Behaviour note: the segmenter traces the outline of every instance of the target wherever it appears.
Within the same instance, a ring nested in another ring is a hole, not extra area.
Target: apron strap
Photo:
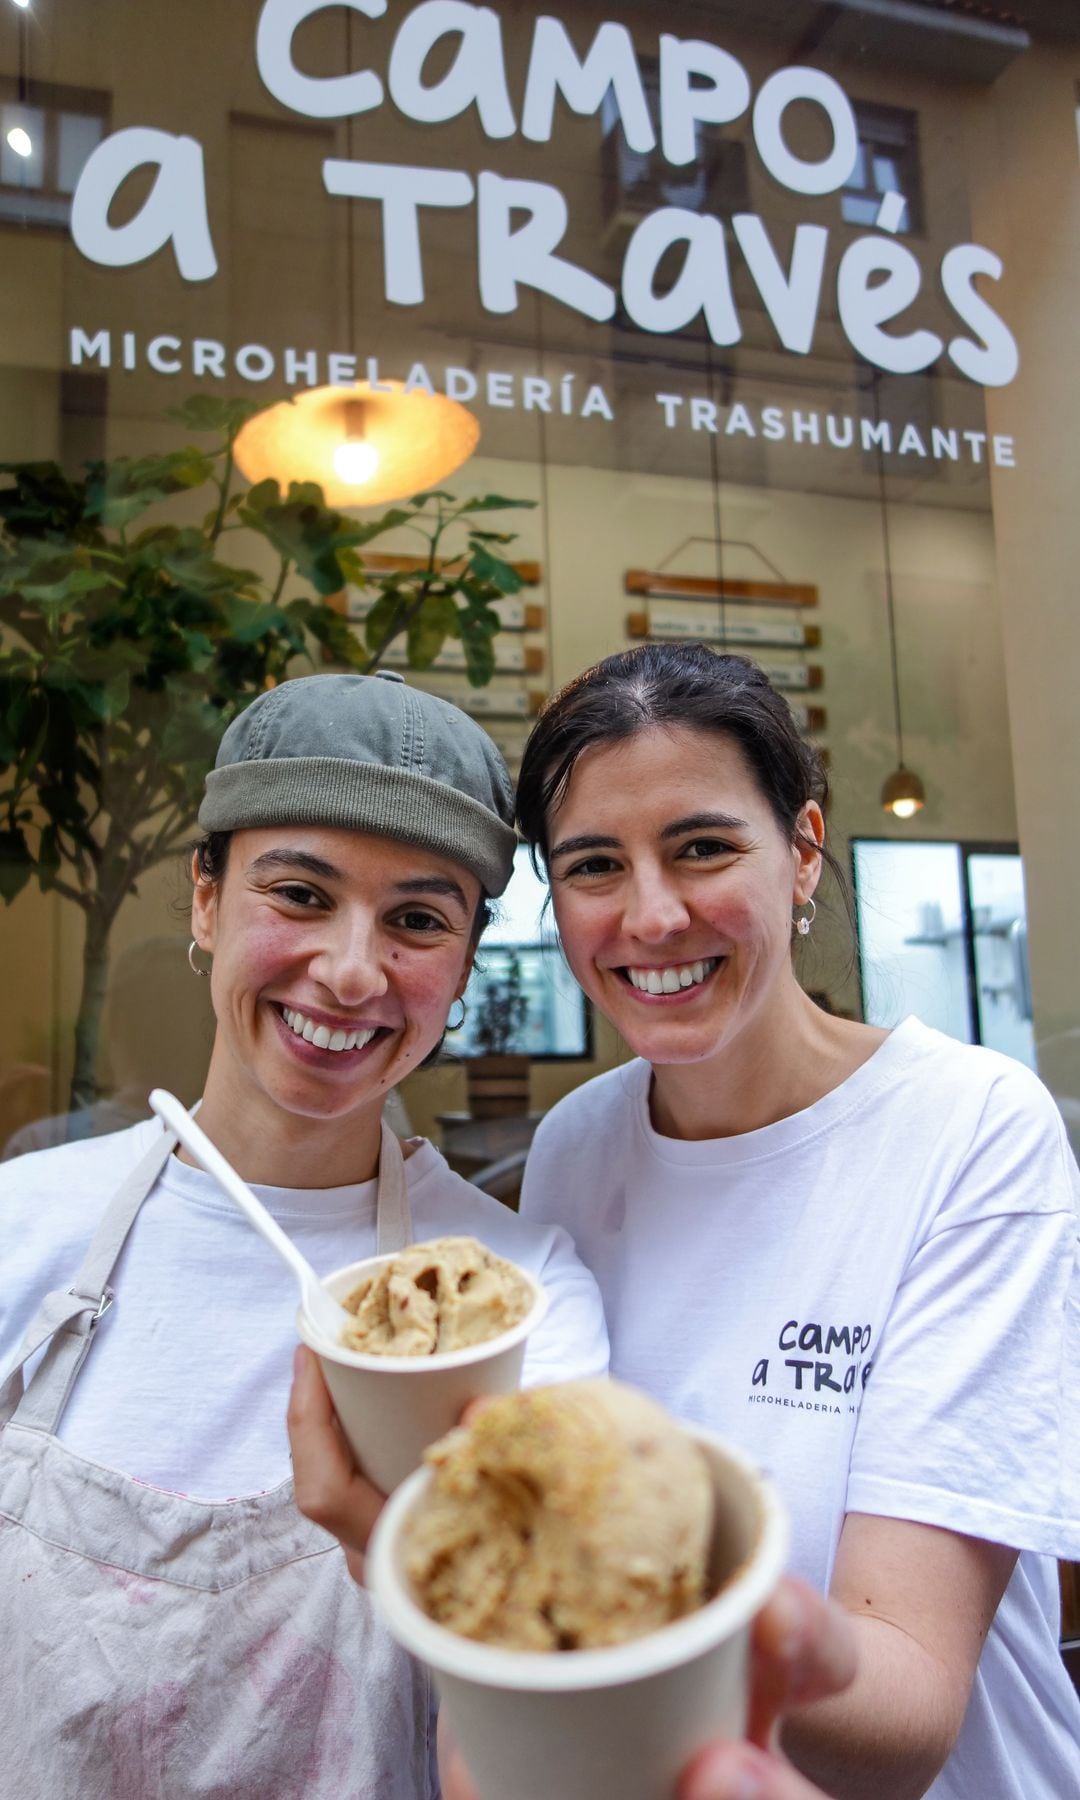
[[[108,1283],[140,1207],[154,1185],[178,1141],[172,1133],[164,1130],[119,1187],[101,1220],[71,1289],[47,1293],[31,1323],[15,1360],[0,1387],[0,1429],[11,1420],[54,1435],[91,1342],[94,1329],[114,1298]],[[384,1119],[382,1123],[377,1202],[377,1253],[388,1254],[401,1250],[414,1240],[402,1148]],[[50,1344],[23,1393],[22,1368],[44,1344]]]
[[[376,1250],[379,1255],[401,1251],[413,1241],[413,1230],[402,1149],[399,1140],[383,1118],[377,1197]]]
[[[172,1133],[163,1130],[121,1184],[102,1217],[76,1277],[69,1290],[55,1290],[46,1295],[29,1326],[15,1360],[0,1387],[0,1429],[11,1420],[52,1435],[55,1431],[100,1319],[114,1299],[108,1284],[137,1213],[178,1141]],[[23,1366],[45,1343],[49,1346],[23,1393]]]

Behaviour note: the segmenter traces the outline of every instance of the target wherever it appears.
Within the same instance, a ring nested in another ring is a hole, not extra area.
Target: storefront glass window
[[[11,988],[5,1007],[0,1134],[111,1098],[125,1086],[117,1024],[124,956],[167,936],[180,968],[192,802],[179,771],[202,752],[215,717],[281,671],[335,666],[334,645],[238,638],[225,659],[213,648],[233,600],[207,601],[205,549],[274,602],[281,565],[271,542],[248,524],[241,447],[226,512],[218,519],[222,406],[323,402],[331,452],[360,445],[366,473],[344,500],[366,526],[425,487],[522,503],[471,521],[513,541],[475,540],[514,565],[487,668],[460,636],[398,632],[384,658],[482,717],[514,767],[542,697],[600,655],[644,637],[692,637],[760,658],[831,761],[833,845],[846,863],[852,840],[1021,847],[1031,994],[1009,1000],[1014,945],[976,931],[971,949],[983,1036],[1036,1063],[1067,1114],[1079,1101],[1080,988],[1073,976],[1071,725],[1079,628],[1070,596],[1075,572],[1078,22],[1048,0],[966,14],[946,4],[910,8],[675,4],[664,13],[583,5],[564,17],[515,4],[476,14],[465,43],[428,9],[315,6],[290,30],[286,10],[240,0],[215,14],[210,55],[202,8],[36,3],[0,14],[0,234],[4,239],[0,438],[5,483],[52,463],[71,490],[36,491],[59,560],[24,583],[44,629],[87,630],[84,692],[56,676],[50,715],[116,738],[134,721],[169,753],[171,804],[123,825],[156,853],[107,896],[57,797],[75,764],[46,770],[19,715],[7,716],[0,857]],[[138,556],[158,528],[194,534],[154,572],[182,668],[157,638],[154,707],[144,705],[143,624],[98,628],[79,560],[99,525],[104,555]],[[418,537],[404,523],[361,546],[339,594],[317,594],[313,569],[291,562],[279,600],[323,600],[373,643],[387,592],[417,580]],[[343,409],[350,397],[400,418],[404,398],[443,399],[466,448],[446,475],[422,479]],[[826,898],[803,978],[839,1012],[864,1007],[840,902]],[[586,1058],[538,1066],[536,1106],[626,1053],[599,1021]],[[460,1101],[458,1068],[418,1075],[408,1100],[421,1127]],[[174,1084],[196,1096],[207,1023],[204,984],[189,983],[190,1059]],[[882,810],[882,788],[903,763],[926,795],[914,821]],[[115,851],[124,802],[116,760],[90,839]],[[970,912],[1006,904],[969,858]],[[31,654],[14,600],[3,610],[3,647]],[[288,434],[270,472],[285,483],[302,468]],[[153,461],[192,449],[184,474]],[[558,1041],[581,1056],[580,1018]],[[918,875],[912,906],[940,903]],[[210,642],[217,688],[198,660]]]

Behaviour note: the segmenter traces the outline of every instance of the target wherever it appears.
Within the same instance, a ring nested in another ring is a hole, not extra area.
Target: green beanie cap
[[[324,825],[368,832],[427,849],[459,863],[477,876],[487,896],[501,895],[510,878],[515,844],[513,791],[504,761],[487,733],[456,705],[408,686],[395,671],[378,671],[376,675],[324,674],[288,680],[261,695],[225,730],[197,818],[207,832],[285,825]]]

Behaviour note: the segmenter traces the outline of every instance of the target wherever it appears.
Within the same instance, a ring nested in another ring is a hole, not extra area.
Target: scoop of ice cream
[[[405,1568],[418,1603],[436,1621],[468,1638],[516,1650],[561,1650],[600,1647],[640,1637],[700,1607],[705,1602],[713,1522],[712,1485],[701,1449],[653,1402],[619,1382],[585,1381],[518,1392],[493,1401],[468,1425],[448,1434],[425,1453],[433,1472],[430,1486],[410,1517],[405,1536]]]
[[[356,1322],[344,1328],[341,1341],[345,1347],[370,1354],[418,1356],[454,1350],[486,1341],[512,1328],[530,1311],[535,1292],[521,1271],[471,1237],[449,1237],[413,1245],[373,1272],[342,1302]]]

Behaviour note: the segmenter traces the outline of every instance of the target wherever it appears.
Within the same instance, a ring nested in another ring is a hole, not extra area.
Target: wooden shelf
[[[628,594],[646,597],[744,604],[757,604],[781,606],[817,606],[819,589],[812,585],[729,580],[722,582],[714,578],[672,575],[659,571],[633,569],[625,572],[625,589]]]

